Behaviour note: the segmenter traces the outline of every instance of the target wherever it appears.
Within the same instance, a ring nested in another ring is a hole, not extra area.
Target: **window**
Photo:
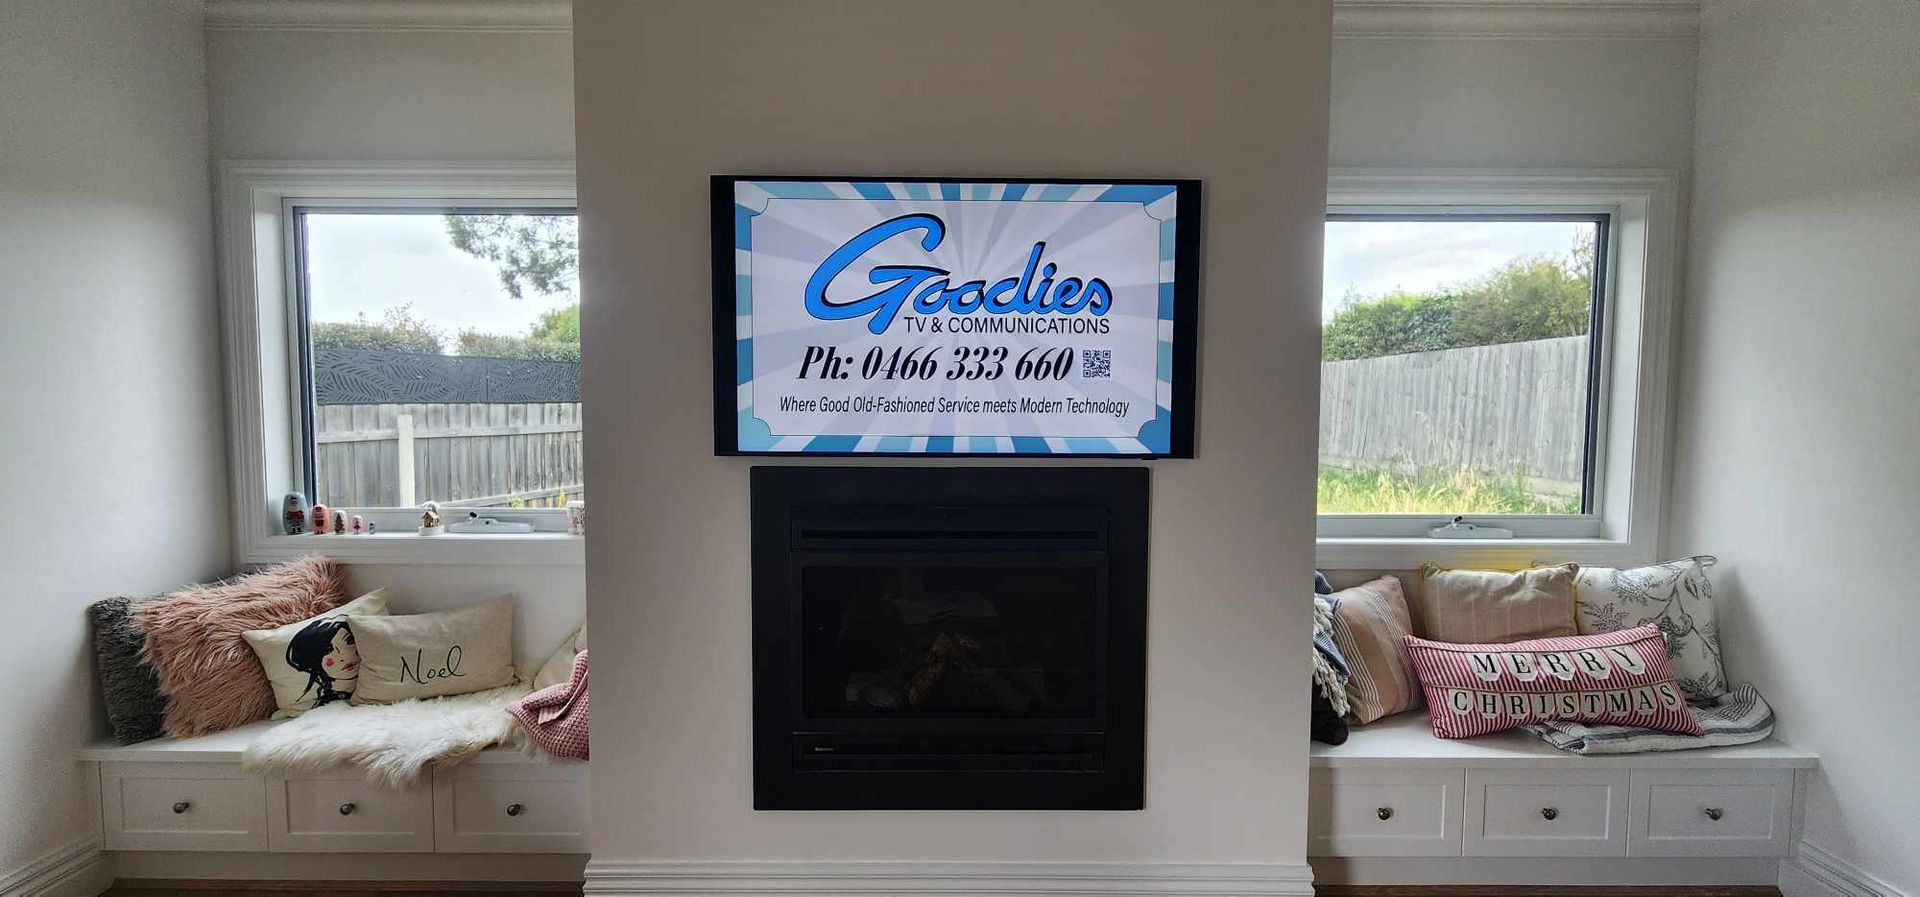
[[[237,561],[264,564],[320,550],[346,563],[576,565],[584,563],[584,540],[567,536],[564,502],[585,497],[581,466],[574,174],[570,167],[535,164],[226,163],[221,166],[218,195],[219,255],[230,425],[231,515]],[[284,535],[281,526],[281,498],[295,491],[378,525],[374,536]],[[420,502],[439,500],[454,519],[468,508],[505,522],[533,523],[534,533],[504,532],[432,538],[416,536]]]
[[[1318,506],[1322,515],[1577,515],[1591,511],[1601,325],[1608,215],[1330,214],[1326,230],[1319,449]]]
[[[1323,302],[1323,350],[1318,491],[1320,564],[1337,568],[1407,569],[1422,562],[1523,564],[1536,558],[1619,564],[1649,561],[1659,545],[1664,468],[1674,204],[1672,176],[1642,172],[1508,172],[1336,171],[1330,175]],[[1432,531],[1455,518],[1513,534],[1498,540],[1437,537]]]
[[[312,500],[340,509],[413,508],[430,499],[448,510],[561,508],[584,495],[581,456],[580,347],[576,220],[571,209],[434,209],[296,205],[293,211],[303,355],[304,474]]]

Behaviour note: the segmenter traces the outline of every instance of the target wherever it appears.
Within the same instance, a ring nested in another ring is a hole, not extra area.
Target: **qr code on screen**
[[[1082,366],[1081,375],[1082,379],[1107,379],[1111,377],[1111,359],[1112,349],[1087,349],[1082,351]]]

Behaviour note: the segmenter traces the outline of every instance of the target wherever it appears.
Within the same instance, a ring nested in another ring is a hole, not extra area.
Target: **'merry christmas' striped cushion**
[[[1463,738],[1551,720],[1631,726],[1696,735],[1703,734],[1670,670],[1664,638],[1656,627],[1649,625],[1607,634],[1549,638],[1502,644],[1449,644],[1406,636],[1406,647],[1424,691],[1434,735],[1444,738]]]

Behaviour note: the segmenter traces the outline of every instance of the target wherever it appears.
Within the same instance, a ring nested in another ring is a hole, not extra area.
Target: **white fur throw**
[[[515,684],[462,695],[406,700],[390,704],[351,705],[343,701],[324,705],[267,730],[246,747],[241,761],[248,772],[295,776],[348,767],[364,767],[368,784],[396,791],[422,784],[431,768],[452,766],[493,745],[521,748],[526,737],[504,707],[530,692],[527,683]]]

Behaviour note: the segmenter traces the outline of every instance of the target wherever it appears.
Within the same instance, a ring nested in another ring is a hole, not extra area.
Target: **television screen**
[[[1190,180],[1064,180],[882,179],[716,176],[712,182],[716,452],[723,454],[1192,457],[1200,184]]]

